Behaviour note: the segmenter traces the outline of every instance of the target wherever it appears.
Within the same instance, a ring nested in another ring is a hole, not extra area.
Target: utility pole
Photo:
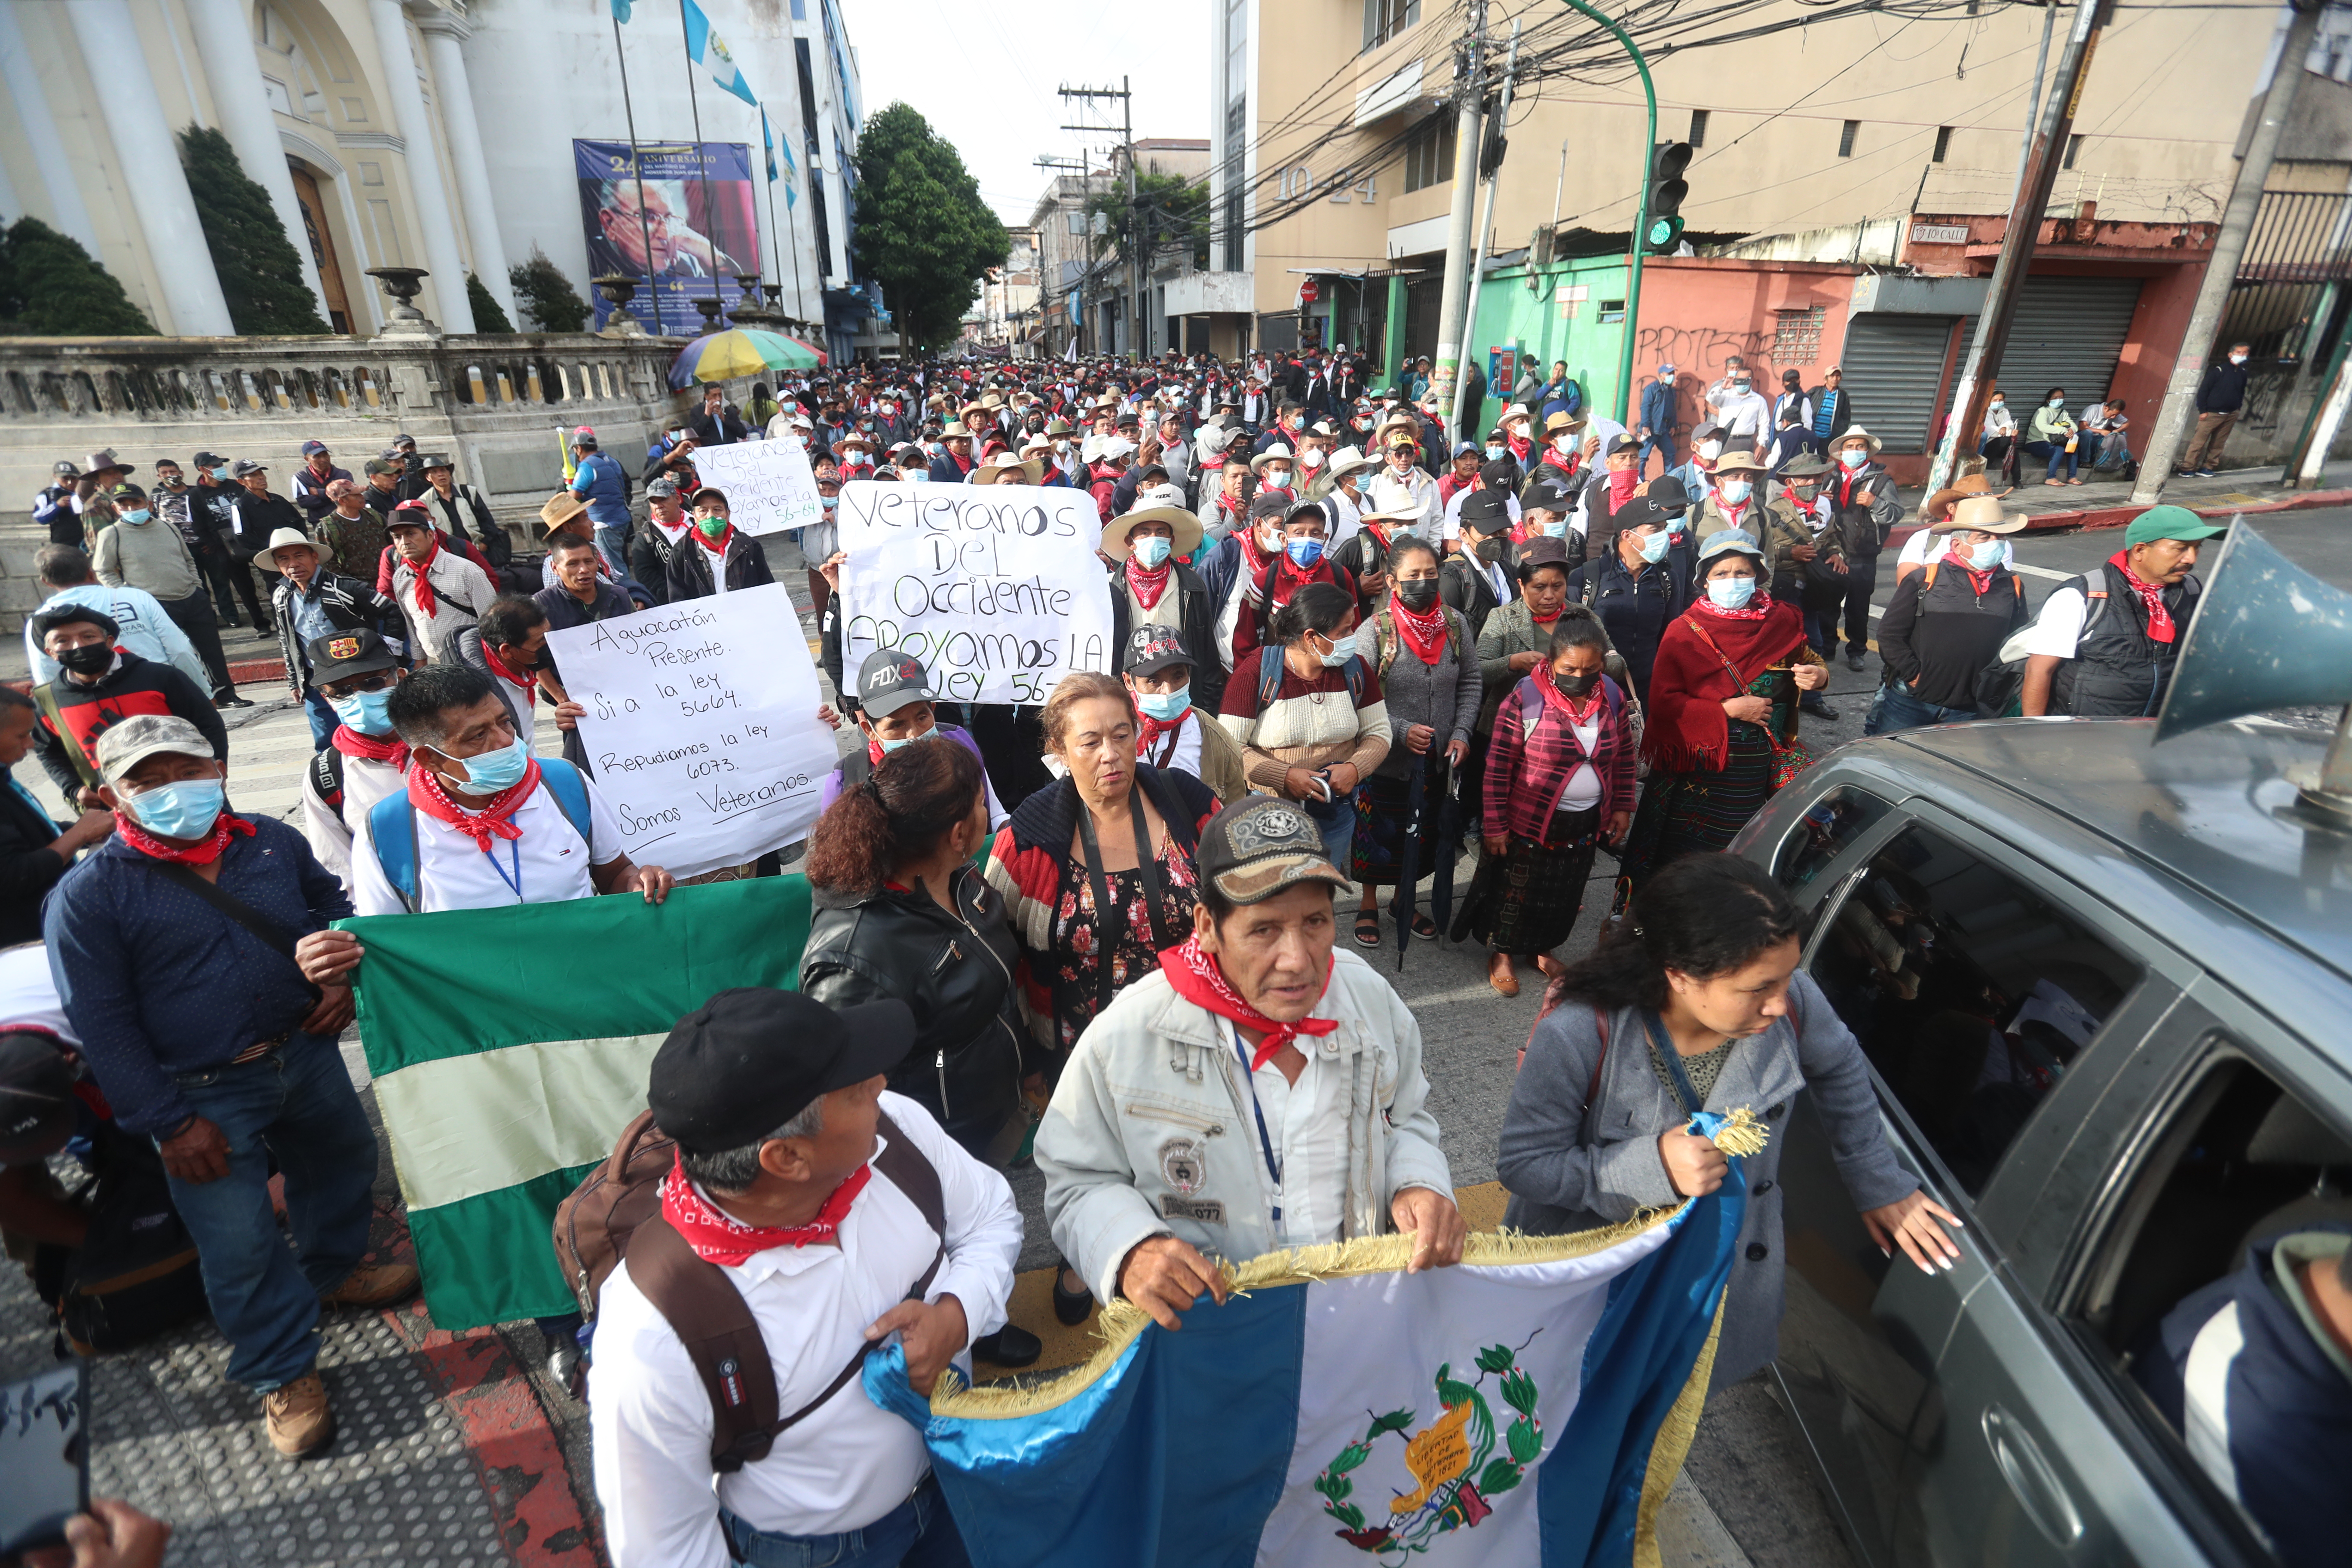
[[[2320,20],[2321,0],[2298,0],[2262,100],[2262,110],[2223,212],[2208,264],[2135,485],[2131,504],[2149,507],[2159,500],[2195,416],[2194,398],[2209,354],[2227,308],[2266,182]]]
[[[2045,13],[2030,94],[2026,132],[2021,139],[2017,173],[2012,187],[2021,187],[2025,175],[2027,160],[2032,140],[2033,129],[2040,120],[2042,87],[2059,0],[2040,0]],[[1926,176],[1923,169],[1922,190]]]
[[[1499,170],[1502,134],[1508,125],[1515,80],[1519,24],[1515,18],[1496,121],[1497,157],[1486,173],[1483,215],[1477,224],[1478,241],[1472,263],[1463,332],[1465,352],[1476,355],[1476,310],[1482,286],[1486,258],[1492,246],[1494,235],[1494,211]],[[1463,433],[1468,375],[1458,375],[1451,412],[1453,426],[1460,438],[1475,439]],[[1467,412],[1483,416],[1483,407]]]
[[[1955,468],[1958,445],[1963,434],[1979,428],[2006,344],[2084,82],[2099,37],[2113,12],[2115,0],[2077,0],[2066,46],[2045,99],[2040,124],[2028,149],[2025,174],[2016,192],[2002,246],[1953,397],[1953,413],[1926,482],[1930,495],[1946,485]]]
[[[1440,408],[1451,409],[1454,404],[1472,261],[1479,161],[1483,132],[1484,56],[1487,0],[1474,0],[1471,32],[1456,57],[1457,127],[1446,258],[1440,310],[1437,353],[1427,398]]]
[[[1129,300],[1127,310],[1130,352],[1139,350],[1140,259],[1137,253],[1139,221],[1137,211],[1137,173],[1132,121],[1132,96],[1129,79],[1123,76],[1120,89],[1058,88],[1057,94],[1066,100],[1092,100],[1098,99],[1119,100],[1122,106],[1122,125],[1127,169],[1127,202],[1129,212]],[[1061,129],[1092,133],[1109,129],[1105,126],[1064,124]]]

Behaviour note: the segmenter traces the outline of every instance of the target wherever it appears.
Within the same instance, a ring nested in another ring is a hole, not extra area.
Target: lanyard
[[[1656,1015],[1643,1009],[1641,1016],[1653,1051],[1666,1068],[1673,1083],[1675,1094],[1686,1116],[1703,1110],[1704,1100],[1697,1093],[1683,1065],[1679,1055]]]
[[[1113,952],[1127,924],[1124,910],[1115,910],[1091,812],[1081,799],[1078,803],[1078,821],[1096,910],[1098,970],[1097,1016],[1108,1006],[1113,995]],[[1143,786],[1139,777],[1130,782],[1129,801],[1139,877],[1152,932],[1154,954],[1175,945],[1165,928],[1161,889],[1140,792]]]
[[[519,903],[523,901],[520,864],[520,838],[509,840],[513,872],[510,878],[507,870],[497,866],[494,846],[483,851],[493,869],[514,894]]]
[[[1276,1198],[1271,1213],[1272,1222],[1278,1226],[1282,1218],[1280,1197],[1282,1187],[1282,1171],[1275,1152],[1255,1088],[1247,1051],[1237,1026],[1234,1029],[1234,1045],[1242,1071],[1244,1083],[1249,1091],[1264,1158],[1274,1184]]]

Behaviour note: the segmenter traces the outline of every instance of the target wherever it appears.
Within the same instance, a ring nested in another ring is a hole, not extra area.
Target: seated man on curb
[[[1217,1262],[1241,1263],[1265,1253],[1398,1232],[1412,1235],[1409,1271],[1459,1262],[1465,1233],[1427,1098],[1419,1027],[1410,1009],[1360,956],[1336,947],[1332,892],[1349,880],[1325,856],[1318,825],[1288,801],[1255,796],[1222,811],[1202,830],[1194,932],[1161,956],[1161,973],[1133,983],[1085,1031],[1065,1068],[1034,1144],[1054,1242],[1104,1302],[1122,1295],[1171,1331],[1204,1290],[1222,1304],[1227,1293]],[[1386,1101],[1349,1103],[1363,1051],[1375,1053],[1369,1081],[1388,1086]],[[1169,1120],[1129,1116],[1121,1107],[1139,1095],[1168,1110]],[[1225,1126],[1234,1135],[1202,1139],[1191,1127]]]
[[[721,992],[679,1022],[652,1060],[646,1100],[656,1129],[677,1142],[678,1163],[662,1184],[660,1212],[635,1230],[627,1257],[603,1284],[590,1397],[595,1484],[613,1568],[726,1568],[730,1563],[844,1564],[844,1568],[960,1568],[970,1560],[930,1470],[920,1431],[867,1398],[856,1376],[868,1351],[897,1333],[913,1388],[927,1395],[951,1360],[969,1376],[970,1342],[1004,1325],[1023,1225],[1007,1182],[954,1143],[919,1103],[885,1090],[887,1072],[905,1057],[917,1035],[912,1013],[896,999],[833,1010],[802,994],[747,986]],[[765,1351],[781,1431],[713,1481],[714,1407],[694,1359],[656,1300],[656,1283],[709,1264],[742,1297]]]
[[[109,727],[96,746],[103,800],[118,817],[117,833],[64,878],[45,906],[45,935],[62,1006],[121,1128],[156,1140],[175,1204],[195,1244],[215,1321],[232,1346],[227,1376],[262,1393],[268,1438],[280,1455],[306,1458],[331,1442],[336,1425],[319,1371],[317,1321],[321,1306],[380,1307],[407,1297],[418,1281],[413,1265],[365,1263],[380,1153],[335,1039],[354,1015],[349,985],[305,978],[329,921],[351,914],[351,902],[292,826],[269,816],[240,817],[225,811],[224,768],[208,736],[178,716],[139,713]],[[272,1156],[284,1173],[293,1247],[277,1227],[269,1192]]]

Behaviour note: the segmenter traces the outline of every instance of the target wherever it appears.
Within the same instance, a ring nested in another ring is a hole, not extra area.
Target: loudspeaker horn
[[[2352,703],[2352,596],[2292,563],[2240,518],[2224,540],[2186,635],[2157,721],[2157,742],[2234,717],[2284,707]],[[2307,801],[2340,816],[2352,816],[2352,710],[2347,710],[2317,774],[2295,779]]]

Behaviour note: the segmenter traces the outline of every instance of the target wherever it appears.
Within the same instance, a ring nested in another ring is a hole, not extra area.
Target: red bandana
[[[1149,570],[1140,567],[1130,554],[1125,563],[1126,581],[1138,605],[1147,614],[1155,608],[1170,580],[1171,569],[1165,563],[1159,568]]]
[[[1538,666],[1536,683],[1547,707],[1560,713],[1571,725],[1591,725],[1595,720],[1605,696],[1598,679],[1590,690],[1587,700],[1580,705],[1559,689],[1554,674],[1548,661]]]
[[[1966,572],[1969,577],[1974,594],[1980,598],[1990,592],[1992,579],[1992,569],[1978,570],[1969,562],[1960,547],[1955,543],[1948,543],[1944,558]]]
[[[662,1214],[701,1260],[723,1267],[740,1266],[756,1253],[778,1247],[836,1243],[838,1230],[854,1202],[871,1179],[872,1165],[862,1165],[829,1195],[816,1215],[807,1224],[796,1226],[751,1226],[733,1219],[706,1201],[695,1189],[682,1169],[682,1159],[662,1181],[660,1194]]]
[[[2141,600],[2147,611],[2147,632],[2151,640],[2168,644],[2173,641],[2176,634],[2173,621],[2163,601],[2163,589],[2161,585],[2146,582],[2132,571],[2127,562],[2127,550],[2120,550],[2108,559]]]
[[[486,665],[495,674],[527,693],[527,706],[536,705],[538,692],[538,674],[532,670],[526,670],[519,674],[509,669],[499,656],[485,646],[482,650]]]
[[[1231,987],[1215,959],[1200,948],[1197,931],[1180,944],[1160,954],[1160,966],[1180,996],[1244,1028],[1260,1031],[1265,1035],[1250,1061],[1254,1072],[1298,1036],[1319,1037],[1337,1031],[1339,1020],[1308,1016],[1289,1024],[1276,1023],[1248,1005]],[[1327,969],[1327,991],[1330,971]]]
[[[403,560],[415,573],[416,610],[420,616],[428,622],[435,617],[436,611],[436,597],[426,573],[441,552],[439,535],[436,533],[426,557],[422,562]]]
[[[168,845],[140,827],[128,811],[117,812],[115,832],[132,848],[156,860],[184,864],[208,864],[221,857],[233,835],[253,837],[257,831],[255,824],[222,811],[206,837],[193,846],[180,847]]]
[[[541,784],[541,770],[535,756],[529,761],[523,778],[475,812],[458,805],[446,792],[438,775],[425,768],[413,768],[408,774],[407,791],[412,805],[436,820],[448,824],[472,837],[484,854],[490,853],[493,838],[519,839],[523,832],[510,819]]]
[[[1769,594],[1759,586],[1746,606],[1738,609],[1729,609],[1717,605],[1703,590],[1691,607],[1692,611],[1724,619],[1748,622],[1763,620],[1773,609],[1773,602]]]
[[[1443,604],[1433,603],[1426,615],[1417,614],[1392,595],[1389,606],[1400,640],[1425,665],[1435,665],[1447,639],[1447,630]]]
[[[697,524],[693,531],[695,538],[709,551],[722,561],[728,545],[734,535],[731,521],[717,540],[713,540]]]
[[[1193,710],[1189,708],[1173,721],[1161,721],[1138,710],[1138,754],[1157,767],[1167,767],[1167,762],[1159,756],[1156,749],[1161,737],[1177,735]]]
[[[362,734],[352,730],[347,725],[341,725],[331,738],[331,745],[344,755],[391,764],[396,771],[406,772],[411,759],[411,748],[396,736],[378,738]]]
[[[1640,483],[1641,476],[1636,469],[1611,470],[1607,475],[1609,501],[1612,511],[1622,509],[1632,498]]]

